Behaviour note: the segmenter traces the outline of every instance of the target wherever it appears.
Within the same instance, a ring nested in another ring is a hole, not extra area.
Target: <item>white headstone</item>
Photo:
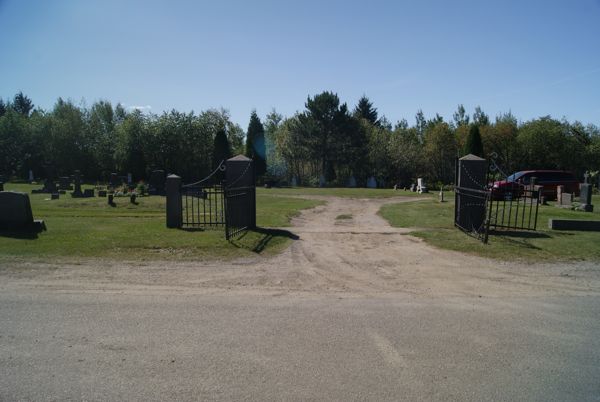
[[[354,176],[350,176],[350,178],[348,180],[347,187],[353,188],[357,186],[357,184],[356,180]]]
[[[29,170],[29,182],[35,181],[34,180],[34,178],[32,170]]]
[[[376,179],[372,176],[368,178],[367,183],[367,187],[370,188],[377,188],[377,184]]]
[[[426,186],[424,181],[423,178],[417,178],[417,191],[420,193],[427,193],[428,191],[427,186]]]

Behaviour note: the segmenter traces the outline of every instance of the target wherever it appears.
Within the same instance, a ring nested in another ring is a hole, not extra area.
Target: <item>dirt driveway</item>
[[[600,294],[600,267],[594,263],[520,264],[500,262],[433,248],[417,238],[410,236],[407,229],[392,228],[377,212],[383,204],[416,201],[411,197],[399,197],[384,199],[358,199],[315,196],[307,197],[326,201],[324,205],[304,211],[298,218],[294,219],[292,228],[286,228],[298,237],[286,251],[274,257],[258,256],[230,262],[207,261],[172,263],[165,261],[133,264],[110,261],[91,261],[74,264],[66,263],[16,263],[3,267],[0,274],[14,286],[20,286],[63,289],[115,290],[133,292],[157,292],[174,290],[197,293],[228,291],[259,294],[328,293],[357,296],[406,294],[431,297],[458,296],[488,296],[579,295]]]

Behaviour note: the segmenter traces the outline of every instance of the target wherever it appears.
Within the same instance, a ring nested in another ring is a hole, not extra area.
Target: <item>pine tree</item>
[[[266,173],[266,153],[264,128],[255,110],[252,111],[248,128],[246,139],[246,156],[254,160],[255,173],[257,177],[260,177]]]
[[[31,100],[25,95],[21,92],[15,95],[13,102],[12,108],[17,112],[25,116],[29,116],[30,112],[32,111],[34,106]]]
[[[7,104],[5,104],[3,100],[0,97],[0,117],[1,117],[6,113],[7,109]]]
[[[224,128],[220,128],[217,132],[214,139],[213,153],[212,158],[212,169],[216,169],[222,161],[229,159],[232,155],[230,143],[229,142]]]
[[[357,105],[354,110],[354,116],[357,118],[364,118],[372,124],[378,126],[379,124],[378,117],[378,113],[376,108],[374,108],[372,103],[364,94],[360,99]]]
[[[464,153],[465,155],[470,154],[477,155],[475,156],[483,157],[483,148],[482,141],[478,125],[473,124],[470,129],[465,146]]]

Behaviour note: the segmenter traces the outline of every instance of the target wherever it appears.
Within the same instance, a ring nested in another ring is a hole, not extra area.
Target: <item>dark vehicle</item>
[[[522,195],[525,187],[529,185],[532,177],[536,178],[535,184],[543,186],[543,196],[550,200],[556,199],[557,193],[557,186],[564,185],[564,191],[579,196],[579,182],[571,172],[558,170],[529,170],[527,171],[521,171],[508,176],[506,180],[498,181],[494,182],[492,186],[492,194],[494,199],[511,199]]]

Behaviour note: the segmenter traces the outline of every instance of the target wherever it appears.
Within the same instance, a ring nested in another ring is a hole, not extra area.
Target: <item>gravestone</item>
[[[109,187],[113,188],[117,187],[121,184],[118,176],[116,173],[112,173],[110,174],[109,183]]]
[[[127,184],[130,185],[133,183],[133,178],[131,173],[128,173],[127,176]]]
[[[428,193],[428,189],[427,186],[426,186],[423,178],[418,178],[417,181],[417,191],[420,193]]]
[[[44,186],[41,192],[45,193],[49,193],[52,194],[57,192],[57,188],[56,184],[53,179],[46,179],[44,182]]]
[[[148,187],[148,193],[151,195],[165,195],[165,190],[166,176],[164,170],[153,170],[151,174]]]
[[[587,212],[593,212],[592,197],[592,184],[590,184],[590,176],[588,172],[586,172],[585,176],[585,183],[581,184],[580,191],[580,204],[578,209]]]
[[[98,197],[106,197],[107,195],[107,190],[99,190],[98,193]]]
[[[564,191],[564,185],[558,185],[557,188],[557,206],[561,206],[562,204],[562,194]]]
[[[416,192],[417,191],[417,187],[415,183],[411,183],[410,187],[410,191],[412,192]]]
[[[319,187],[325,187],[326,185],[326,180],[324,175],[322,173],[319,178]]]
[[[32,170],[29,170],[28,175],[28,180],[30,183],[34,181],[34,177],[33,172]]]
[[[25,231],[38,232],[46,229],[44,222],[40,220],[34,220],[28,194],[17,192],[0,192],[0,230],[11,231]]]
[[[291,186],[293,187],[297,187],[298,183],[296,176],[293,176],[291,180]]]
[[[350,176],[347,183],[347,187],[354,188],[358,185],[357,184],[356,180],[354,176]]]
[[[67,176],[62,176],[64,177],[59,177],[59,190],[63,190],[65,191],[69,190],[69,191],[73,190],[73,188],[71,184],[71,178]]]
[[[79,170],[75,170],[74,175],[74,191],[71,193],[72,197],[79,198],[84,196],[81,189],[81,175]]]
[[[87,198],[90,197],[94,197],[94,189],[85,189],[83,192],[83,196]]]
[[[51,200],[56,200],[60,198],[60,194],[58,193],[52,193],[51,196]]]
[[[377,188],[377,184],[376,179],[372,176],[367,179],[367,188]]]

